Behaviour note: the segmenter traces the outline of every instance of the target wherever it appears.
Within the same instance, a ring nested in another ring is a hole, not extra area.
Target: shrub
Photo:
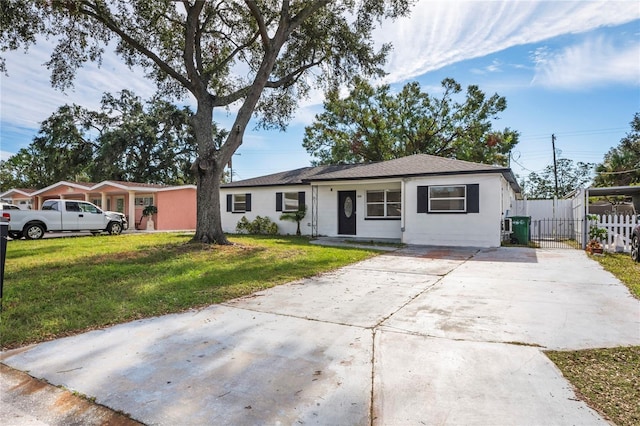
[[[236,226],[236,232],[239,233],[250,233],[250,231],[251,223],[249,222],[245,216],[243,216],[238,222]]]
[[[274,235],[278,234],[278,228],[277,224],[273,222],[267,217],[256,216],[256,217],[251,223],[244,215],[239,221],[236,226],[236,232],[240,233],[244,233],[258,235]]]

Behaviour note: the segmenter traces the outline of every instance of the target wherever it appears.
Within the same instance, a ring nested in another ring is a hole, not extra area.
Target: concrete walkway
[[[143,423],[160,425],[279,424],[360,425],[449,424],[505,424],[604,425],[609,424],[578,398],[542,350],[548,349],[571,349],[640,344],[640,301],[632,297],[624,286],[579,250],[487,249],[457,249],[430,247],[408,247],[320,276],[284,285],[202,310],[142,320],[3,353],[0,360],[8,366],[95,399],[97,403],[122,412]],[[3,384],[1,411],[14,405],[11,399],[20,389]],[[8,419],[19,425],[38,418],[38,413],[23,413]]]

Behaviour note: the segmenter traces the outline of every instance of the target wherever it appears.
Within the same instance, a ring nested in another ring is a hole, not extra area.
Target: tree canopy
[[[306,128],[303,144],[307,151],[316,158],[315,164],[363,163],[388,160],[414,154],[423,153],[488,164],[507,165],[510,151],[518,143],[518,133],[507,128],[501,131],[493,130],[492,122],[506,107],[506,99],[496,94],[489,97],[474,85],[468,86],[464,99],[458,101],[462,91],[462,86],[453,79],[448,78],[442,81],[442,93],[437,96],[422,92],[418,82],[407,83],[400,92],[394,95],[389,85],[383,85],[376,88],[363,79],[357,79],[349,95],[343,100],[336,89],[330,92],[324,104],[325,111],[317,116],[314,123]]]
[[[179,96],[190,93],[198,105],[192,122],[198,149],[193,169],[196,174],[198,189],[197,227],[194,239],[203,242],[227,243],[220,221],[219,185],[225,166],[242,142],[244,131],[255,111],[263,126],[284,127],[292,115],[298,100],[315,84],[325,87],[335,87],[348,81],[355,75],[378,76],[390,46],[375,47],[371,34],[378,21],[407,14],[410,0],[329,0],[283,1],[121,0],[71,0],[59,1],[10,0],[2,2],[0,50],[15,49],[33,44],[41,33],[58,41],[46,66],[52,71],[52,85],[64,89],[70,87],[77,69],[88,61],[99,61],[106,47],[115,38],[117,52],[127,65],[142,67],[162,92]],[[233,125],[223,144],[217,146],[213,140],[212,116],[214,108],[232,106],[237,107]]]
[[[41,124],[40,131],[29,146],[0,164],[1,185],[3,190],[18,187],[42,188],[61,180],[82,180],[94,182],[113,180],[174,185],[196,182],[190,169],[196,155],[196,147],[190,123],[192,113],[189,108],[178,108],[170,103],[157,97],[145,102],[131,92],[124,89],[118,96],[104,94],[99,111],[92,111],[76,105],[63,105]]]
[[[640,113],[635,113],[633,119],[630,124],[631,128],[630,132],[621,140],[618,146],[611,149],[604,156],[603,162],[597,165],[596,170],[596,177],[594,181],[596,186],[615,186],[640,185]]]
[[[562,198],[577,188],[583,187],[590,183],[592,179],[592,170],[595,164],[580,162],[574,163],[572,159],[561,158],[557,160],[558,190],[557,198]],[[524,195],[531,199],[550,199],[555,197],[555,174],[553,165],[548,165],[541,173],[532,172],[528,176],[521,184]]]

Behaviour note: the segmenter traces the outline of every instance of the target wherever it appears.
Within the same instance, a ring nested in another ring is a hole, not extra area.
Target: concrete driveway
[[[98,403],[123,412],[144,423],[161,425],[248,424],[392,425],[419,424],[561,424],[609,424],[576,397],[569,384],[542,351],[546,349],[571,349],[640,344],[640,302],[617,280],[579,250],[487,249],[457,249],[430,247],[411,247],[373,258],[327,274],[278,287],[201,310],[147,319],[3,353],[0,358],[6,365],[91,397]],[[24,410],[13,418],[16,422],[37,419],[37,414]],[[9,405],[9,396],[21,390],[4,386],[3,405]]]

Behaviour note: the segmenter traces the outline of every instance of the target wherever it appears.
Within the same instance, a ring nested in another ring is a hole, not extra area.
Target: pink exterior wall
[[[196,207],[197,205],[195,188],[182,188],[169,191],[161,191],[155,193],[158,212],[155,227],[158,230],[191,230],[196,228]]]

